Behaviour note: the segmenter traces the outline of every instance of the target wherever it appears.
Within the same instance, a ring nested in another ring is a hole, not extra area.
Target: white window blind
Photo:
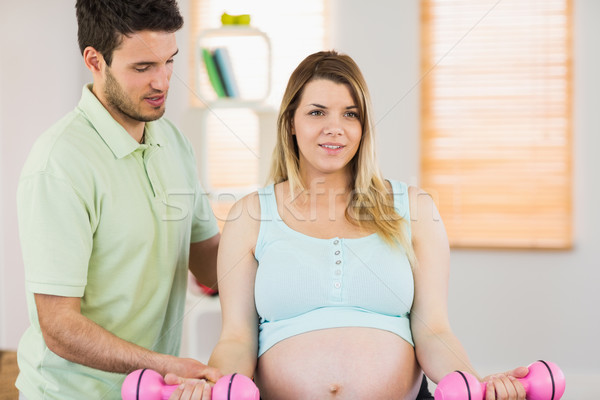
[[[422,44],[421,185],[435,196],[452,245],[456,247],[566,248],[572,245],[571,165],[572,101],[572,33],[571,22],[572,6],[570,0],[422,0]]]
[[[290,75],[297,65],[309,54],[326,49],[329,41],[326,26],[326,0],[304,0],[292,8],[288,2],[270,0],[190,0],[190,16],[186,21],[190,27],[190,80],[193,88],[197,87],[196,79],[201,79],[201,90],[191,92],[190,102],[195,107],[209,107],[210,111],[206,126],[205,165],[200,167],[207,171],[211,188],[222,192],[218,198],[213,198],[213,206],[218,217],[222,220],[233,200],[242,191],[265,184],[259,181],[259,151],[261,135],[276,135],[275,120],[271,128],[260,131],[256,112],[242,107],[211,107],[214,96],[205,96],[206,92],[212,90],[206,77],[196,64],[197,38],[203,31],[221,27],[221,15],[225,12],[232,15],[247,14],[251,15],[251,26],[260,30],[268,36],[271,46],[271,62],[270,93],[264,102],[267,107],[277,110]],[[264,77],[266,73],[265,63],[249,61],[244,67],[244,76]],[[235,197],[222,194],[228,191],[236,192]],[[265,53],[254,56],[261,59]],[[274,138],[267,138],[274,143]]]

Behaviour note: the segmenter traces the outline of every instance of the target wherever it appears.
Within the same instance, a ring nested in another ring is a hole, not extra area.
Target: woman
[[[222,235],[218,259],[219,286],[223,317],[223,331],[208,364],[226,373],[237,372],[254,377],[264,400],[307,399],[401,399],[432,398],[426,389],[423,372],[435,382],[454,370],[464,370],[476,375],[462,346],[451,331],[447,316],[447,295],[449,268],[449,246],[444,228],[431,198],[422,191],[399,182],[382,180],[375,161],[373,124],[369,94],[361,71],[350,57],[331,51],[310,55],[293,72],[283,98],[278,120],[278,134],[271,176],[274,184],[241,199],[232,209]],[[487,399],[525,399],[525,391],[515,378],[527,374],[526,367],[488,378]]]

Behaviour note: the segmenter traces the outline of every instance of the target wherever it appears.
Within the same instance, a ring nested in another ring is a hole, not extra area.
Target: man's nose
[[[166,91],[169,89],[170,81],[172,70],[169,66],[164,66],[157,69],[156,73],[155,73],[151,82],[151,88],[162,91]]]

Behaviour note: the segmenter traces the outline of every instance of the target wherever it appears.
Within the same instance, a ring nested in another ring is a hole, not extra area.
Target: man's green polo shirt
[[[219,232],[205,194],[199,185],[193,153],[189,141],[165,118],[145,124],[145,144],[139,144],[110,115],[87,86],[77,108],[44,133],[36,142],[23,169],[18,190],[18,211],[20,235],[25,267],[27,300],[31,325],[24,334],[18,349],[20,374],[16,385],[29,400],[44,399],[120,399],[120,387],[124,376],[100,371],[72,363],[54,354],[45,346],[38,322],[33,293],[40,293],[81,298],[81,310],[84,315],[120,338],[161,353],[177,355],[179,351],[187,281],[190,243],[206,240]]]

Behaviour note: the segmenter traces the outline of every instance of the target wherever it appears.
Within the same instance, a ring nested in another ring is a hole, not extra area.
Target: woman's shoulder
[[[432,198],[431,194],[419,186],[410,185],[407,186],[407,190],[410,202],[417,201],[422,198],[425,198],[431,200]]]
[[[440,232],[445,231],[442,220],[437,207],[435,195],[421,187],[412,185],[407,187],[408,196],[410,207],[410,214],[411,230],[413,233],[413,239],[416,241],[423,237],[427,238],[435,232]],[[447,236],[444,232],[443,237]]]
[[[407,194],[411,202],[414,200],[418,200],[419,196],[426,196],[430,197],[430,195],[427,191],[420,187],[413,185],[408,184],[402,181],[391,179],[385,179],[384,181],[387,190],[391,193],[398,194]],[[395,192],[400,191],[400,193]]]
[[[260,199],[259,190],[247,194],[235,202],[231,208],[228,215],[228,222],[237,220],[240,218],[248,219],[246,218],[255,219],[252,217],[256,217],[257,221],[260,217]]]
[[[436,200],[430,192],[419,186],[407,184],[401,181],[386,179],[385,184],[389,193],[395,196],[397,206],[401,206],[406,218],[410,217],[411,223],[411,227],[416,227],[424,223],[426,215],[429,222],[433,217],[433,221],[439,221],[440,219],[436,204]]]
[[[282,187],[286,182],[274,184],[265,186],[245,195],[235,202],[231,208],[228,215],[228,221],[236,221],[241,219],[247,223],[257,223],[260,221],[261,211],[266,208],[261,206],[261,202],[268,202],[267,197],[275,193],[275,190],[281,190]]]

